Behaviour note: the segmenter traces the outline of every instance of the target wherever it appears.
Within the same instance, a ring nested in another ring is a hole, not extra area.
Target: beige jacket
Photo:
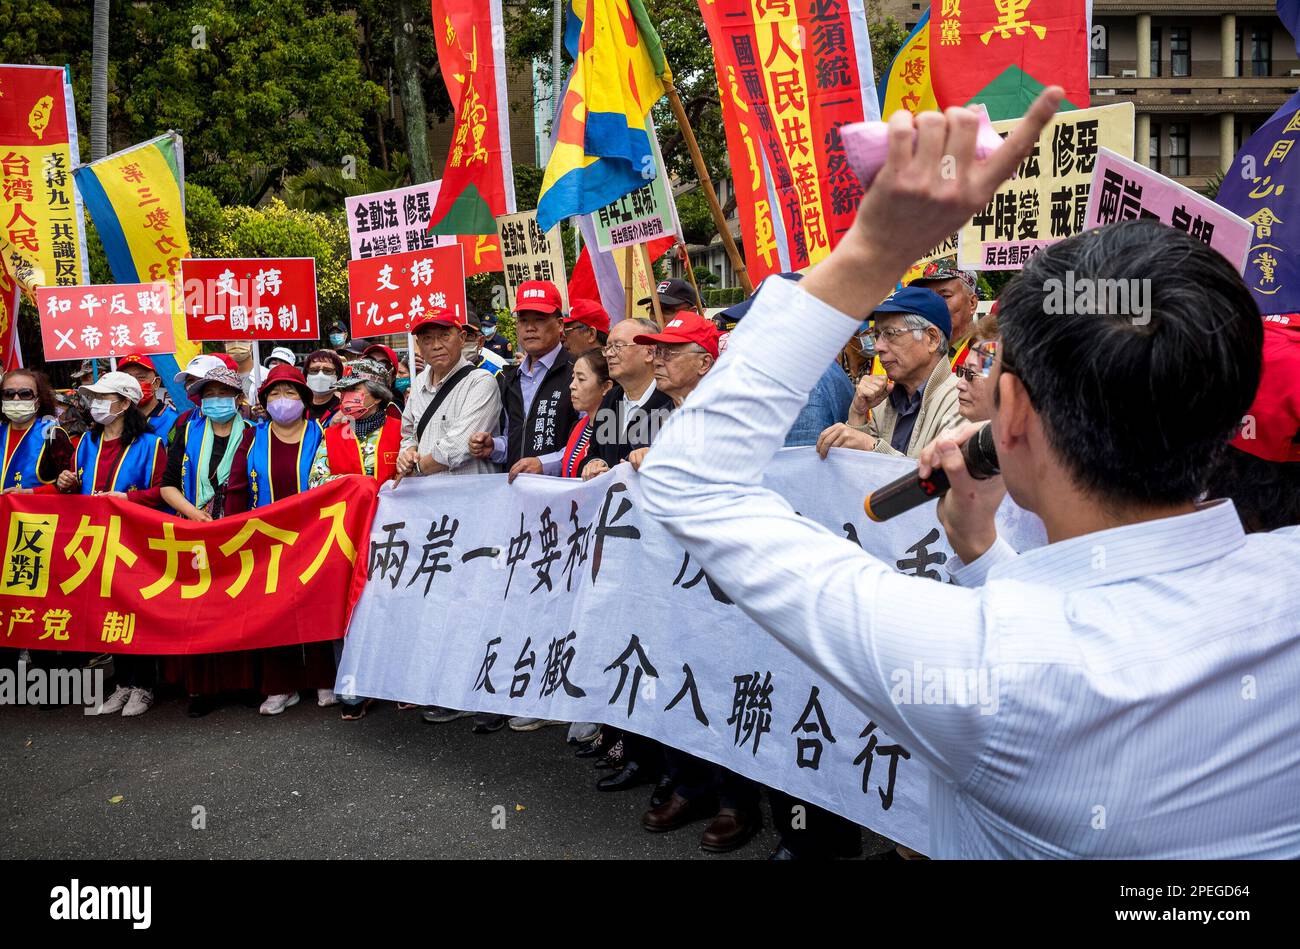
[[[957,382],[947,358],[941,358],[934,368],[927,382],[914,428],[905,453],[907,457],[916,457],[924,447],[936,438],[942,431],[959,425],[962,419],[959,413]],[[883,402],[872,409],[871,417],[864,426],[857,426],[858,430],[867,432],[876,439],[874,451],[888,455],[903,456],[889,444],[897,421],[897,413],[887,397]]]

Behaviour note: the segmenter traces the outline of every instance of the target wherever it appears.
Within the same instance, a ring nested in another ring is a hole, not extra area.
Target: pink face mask
[[[355,420],[359,420],[367,414],[364,402],[364,395],[359,392],[348,392],[341,397],[340,406],[340,411],[347,416]]]

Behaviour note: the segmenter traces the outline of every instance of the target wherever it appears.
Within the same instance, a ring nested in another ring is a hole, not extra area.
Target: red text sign
[[[188,259],[181,262],[187,333],[192,341],[266,340],[317,340],[319,336],[314,258],[283,258],[279,259]]]
[[[167,281],[151,283],[38,288],[36,292],[45,357],[49,361],[118,357],[133,353],[155,354],[175,352],[171,297],[172,287]]]

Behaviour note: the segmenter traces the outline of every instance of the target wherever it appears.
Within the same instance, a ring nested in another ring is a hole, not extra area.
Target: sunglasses
[[[3,389],[0,394],[4,400],[32,400],[37,397],[37,393],[28,387],[23,389]]]

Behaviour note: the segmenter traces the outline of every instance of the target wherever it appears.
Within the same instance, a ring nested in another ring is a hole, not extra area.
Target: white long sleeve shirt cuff
[[[560,472],[563,459],[563,450],[558,450],[538,457],[543,467],[543,474],[549,476],[558,476]]]
[[[985,585],[990,571],[995,567],[1016,558],[1018,554],[1010,544],[999,536],[984,554],[968,565],[955,554],[946,561],[945,568],[954,582],[962,587],[975,588]]]
[[[500,464],[505,462],[507,455],[507,440],[505,436],[493,436],[493,447],[490,459],[493,463]]]

